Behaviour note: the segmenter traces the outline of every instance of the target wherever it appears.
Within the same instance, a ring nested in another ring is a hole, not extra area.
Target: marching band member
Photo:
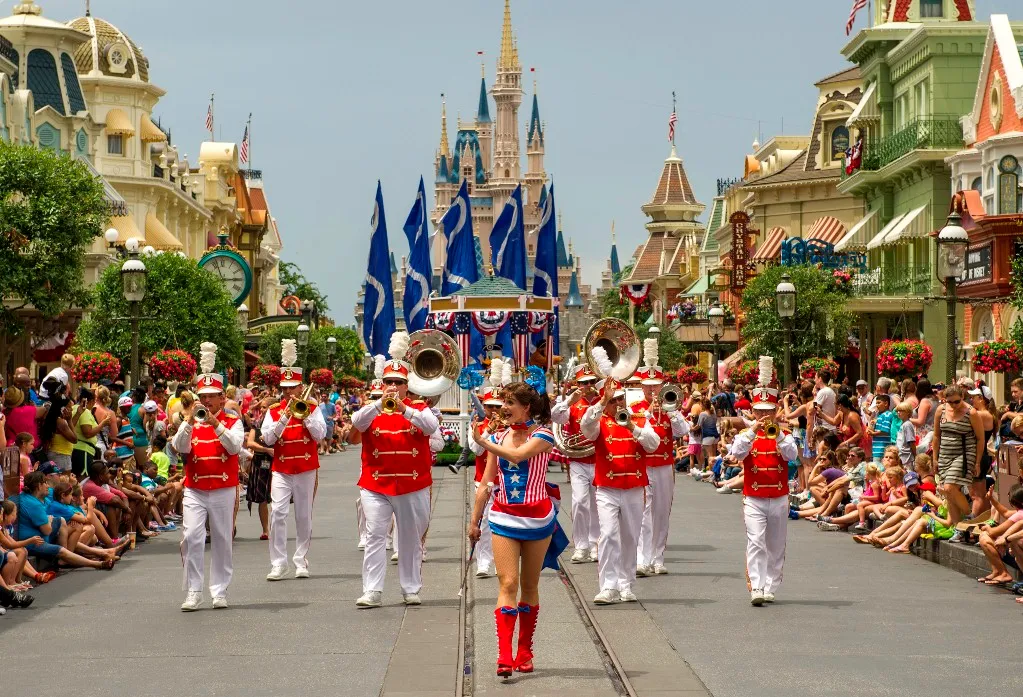
[[[356,502],[356,515],[359,538],[358,549],[364,551],[366,542],[366,532],[365,515],[362,508],[361,497],[357,497]],[[376,400],[383,396],[384,389],[382,379],[382,364],[379,376],[371,382],[369,387],[368,396],[371,400]],[[389,534],[387,544],[387,549],[391,549],[392,543],[391,537]],[[355,432],[361,442],[361,435],[357,430]]]
[[[430,450],[430,435],[440,427],[437,417],[424,403],[414,406],[407,395],[409,364],[397,359],[387,363],[383,375],[385,392],[383,399],[368,403],[352,415],[353,427],[362,433],[362,471],[358,484],[366,521],[366,541],[363,564],[363,594],[355,603],[362,608],[381,607],[386,568],[385,540],[394,515],[397,525],[398,569],[399,581],[405,605],[419,605],[422,582],[421,568],[423,553],[422,539],[429,525],[432,454]],[[391,356],[405,356],[405,350],[396,350],[393,336]],[[384,401],[393,404],[393,410],[384,408]]]
[[[217,346],[205,341],[200,348],[200,365],[203,373],[198,376],[198,393],[200,404],[193,404],[172,440],[172,446],[184,460],[183,529],[180,547],[184,570],[184,589],[188,593],[180,609],[187,612],[198,610],[203,603],[204,551],[207,521],[211,540],[210,590],[214,609],[227,608],[226,592],[232,578],[232,556],[233,520],[239,471],[238,453],[242,450],[245,437],[243,424],[240,419],[223,411],[225,400],[222,375],[214,373]],[[200,408],[206,412],[205,418],[200,418]]]
[[[634,415],[646,419],[658,437],[658,444],[655,451],[644,456],[649,483],[646,488],[643,518],[638,547],[637,575],[642,577],[668,573],[664,563],[664,553],[667,541],[674,490],[674,439],[686,436],[689,432],[689,424],[678,410],[667,412],[663,410],[658,397],[659,387],[665,383],[665,375],[654,365],[645,369],[641,382],[644,398],[630,406]]]
[[[293,366],[297,359],[297,348],[293,339],[284,339],[282,343],[282,366],[280,382],[283,394],[282,402],[268,410],[261,427],[261,431],[265,444],[275,450],[272,464],[270,539],[271,572],[266,577],[268,581],[282,580],[288,572],[287,547],[287,520],[292,499],[295,506],[296,548],[293,560],[296,566],[295,578],[309,578],[309,570],[307,557],[312,535],[312,512],[317,473],[319,467],[318,444],[326,434],[326,423],[320,409],[310,405],[304,418],[298,417],[294,410],[296,404],[302,400],[302,369]]]
[[[594,484],[595,455],[577,456],[569,461],[569,472],[572,490],[572,532],[575,551],[571,558],[572,564],[597,561],[600,530],[597,513],[596,488]],[[574,377],[577,387],[571,394],[557,402],[552,409],[552,422],[561,426],[564,438],[582,434],[580,425],[583,416],[589,408],[598,402],[599,398],[594,388],[597,378],[587,365],[583,364],[576,369]]]
[[[498,641],[497,676],[510,677],[513,670],[525,673],[533,671],[533,639],[539,611],[539,576],[556,527],[556,512],[546,485],[547,466],[554,443],[553,434],[545,424],[550,420],[550,404],[546,394],[523,382],[510,385],[504,389],[502,413],[508,428],[487,437],[478,427],[472,430],[474,441],[488,452],[486,466],[481,480],[487,484],[478,487],[468,533],[471,542],[481,540],[486,505],[493,489],[493,503],[486,522],[493,534],[492,541],[499,580],[495,619]],[[512,660],[512,640],[517,619],[519,627],[516,657]]]
[[[779,391],[770,387],[774,371],[772,357],[760,356],[758,386],[753,391],[754,402],[753,407],[757,420],[755,426],[736,435],[728,455],[743,463],[744,515],[747,533],[747,575],[752,605],[756,607],[773,602],[782,581],[788,518],[788,462],[797,458],[799,450],[790,432],[780,429],[776,421]]]
[[[652,454],[657,448],[660,439],[644,418],[640,426],[631,416],[625,406],[625,391],[616,381],[607,378],[600,401],[587,409],[580,422],[582,434],[595,443],[595,469],[596,501],[600,533],[598,567],[600,590],[593,600],[597,604],[610,604],[620,602],[635,602],[637,598],[632,590],[636,577],[637,557],[635,553],[642,522],[644,488],[648,483],[644,452]]]
[[[504,402],[501,396],[501,374],[503,370],[503,361],[494,357],[491,361],[490,386],[480,396],[487,417],[475,425],[478,435],[486,437],[496,433],[504,426],[500,414]],[[491,530],[489,525],[482,525],[481,536],[475,547],[476,578],[489,578],[495,576]],[[474,491],[478,491],[482,483],[488,460],[488,451],[474,437],[469,446],[475,456]],[[493,500],[488,497],[482,514],[484,520],[488,520]]]

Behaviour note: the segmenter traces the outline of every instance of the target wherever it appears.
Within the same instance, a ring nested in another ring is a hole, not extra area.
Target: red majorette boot
[[[514,666],[516,671],[524,673],[533,672],[533,639],[538,617],[539,605],[530,605],[522,603],[518,605],[519,629],[517,651]]]
[[[513,607],[505,606],[495,609],[495,619],[497,635],[498,654],[497,663],[497,676],[505,678],[510,677],[513,671],[512,650],[512,642],[518,610]]]

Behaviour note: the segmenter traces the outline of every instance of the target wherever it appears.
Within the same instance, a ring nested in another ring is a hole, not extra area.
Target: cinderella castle
[[[494,85],[488,91],[485,68],[480,83],[477,113],[473,121],[457,121],[454,143],[449,138],[446,105],[442,102],[440,143],[435,158],[435,198],[431,219],[435,228],[457,194],[463,180],[467,180],[480,274],[491,273],[489,237],[496,219],[517,186],[523,186],[524,229],[527,234],[527,290],[531,288],[541,203],[546,194],[547,173],[544,168],[545,124],[541,121],[535,81],[528,125],[525,131],[526,170],[523,175],[521,137],[518,111],[523,99],[522,70],[512,25],[510,0],[505,0],[500,52]],[[581,260],[574,255],[571,242],[566,245],[559,213],[557,242],[558,282],[561,312],[562,352],[578,343],[589,322],[591,310],[600,315],[598,294],[581,281]],[[403,285],[406,273],[406,259],[397,264],[392,253],[391,268],[395,302],[395,315],[401,328]],[[431,256],[434,271],[433,287],[438,290],[445,259],[445,235],[434,235]],[[356,318],[361,333],[363,290],[359,291]]]

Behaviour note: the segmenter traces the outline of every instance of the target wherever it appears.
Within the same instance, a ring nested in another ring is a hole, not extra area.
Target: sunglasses
[[[394,379],[389,380],[383,380],[384,385],[394,386],[398,386],[402,385],[406,381]]]

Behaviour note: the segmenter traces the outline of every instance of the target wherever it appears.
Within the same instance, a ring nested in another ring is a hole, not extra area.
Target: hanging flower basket
[[[698,385],[707,382],[707,374],[701,370],[692,366],[684,365],[677,370],[676,375],[676,379],[680,385]]]
[[[974,369],[978,372],[986,373],[991,372],[1014,374],[1020,373],[1023,368],[1023,352],[1018,344],[1013,341],[998,342],[994,341],[978,343],[974,350]]]
[[[250,374],[250,378],[253,383],[266,387],[276,387],[280,381],[280,369],[278,366],[269,364],[260,364],[255,367]]]
[[[187,352],[177,349],[159,351],[149,359],[149,373],[156,379],[170,381],[187,382],[196,374],[197,364],[194,358]]]
[[[908,377],[926,373],[929,369],[933,360],[933,351],[925,342],[918,340],[895,340],[887,339],[882,342],[877,351],[876,356],[878,370],[883,376],[898,378]]]
[[[310,379],[312,383],[324,388],[330,388],[334,383],[334,376],[333,371],[327,368],[320,368],[313,370],[310,374]]]
[[[759,365],[757,360],[747,360],[730,366],[727,372],[727,376],[737,385],[748,385],[757,383],[759,375]]]
[[[361,388],[365,385],[365,381],[354,376],[349,375],[341,376],[340,385],[347,389],[356,389]]]
[[[72,376],[77,382],[86,383],[95,383],[105,379],[113,381],[117,379],[121,372],[121,365],[119,360],[111,354],[106,352],[86,351],[79,355],[72,370]]]
[[[800,378],[805,379],[812,380],[816,378],[817,374],[823,370],[827,370],[833,378],[837,376],[839,369],[838,364],[832,359],[828,357],[811,357],[802,362],[799,367]]]

